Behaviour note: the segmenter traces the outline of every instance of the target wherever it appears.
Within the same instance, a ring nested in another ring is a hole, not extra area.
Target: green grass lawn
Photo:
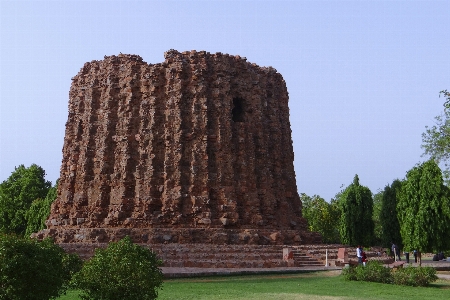
[[[450,299],[450,280],[439,280],[428,287],[411,287],[365,282],[346,281],[334,271],[293,274],[252,275],[240,276],[218,277],[179,279],[166,280],[160,293],[158,299],[164,300],[169,299],[177,300],[182,299],[262,299],[266,300],[273,299],[284,299],[288,300],[299,299],[322,299],[326,300],[341,299],[387,299],[391,300],[400,299],[446,299]],[[79,299],[76,291],[70,291],[66,296],[59,298],[66,300]]]

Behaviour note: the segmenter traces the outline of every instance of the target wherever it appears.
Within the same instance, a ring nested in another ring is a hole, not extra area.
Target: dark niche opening
[[[240,98],[233,98],[233,99],[232,120],[235,122],[243,122],[245,121],[244,116],[244,100]]]

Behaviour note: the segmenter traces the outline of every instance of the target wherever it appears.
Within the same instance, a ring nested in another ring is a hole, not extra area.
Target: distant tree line
[[[446,90],[440,92],[446,99],[444,105],[444,113],[436,118],[436,125],[430,128],[426,127],[426,131],[422,136],[424,155],[430,156],[429,160],[418,164],[406,173],[406,177],[402,180],[396,179],[374,195],[367,187],[360,185],[358,174],[354,177],[353,182],[335,196],[329,203],[319,196],[310,197],[304,193],[300,195],[303,205],[303,215],[308,221],[310,230],[321,233],[325,243],[341,243],[354,246],[359,245],[367,246],[374,245],[389,247],[394,243],[406,251],[431,252],[450,251],[450,240],[448,236],[450,229],[450,190],[448,186],[450,179],[450,174],[447,163],[450,159],[450,92]],[[439,162],[445,166],[443,172],[439,166]]]
[[[310,197],[305,194],[300,195],[303,202],[303,215],[308,221],[310,230],[321,233],[325,243],[341,243],[354,246],[359,245],[369,246],[376,245],[387,247],[394,243],[406,251],[436,252],[450,249],[450,241],[447,236],[450,231],[450,189],[444,184],[443,175],[435,160],[431,159],[423,163],[417,165],[407,172],[405,180],[395,180],[374,196],[367,187],[360,185],[358,175],[355,175],[352,183],[342,191],[329,203],[317,195]]]

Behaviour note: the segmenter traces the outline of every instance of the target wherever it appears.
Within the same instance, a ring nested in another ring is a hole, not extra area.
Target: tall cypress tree
[[[365,245],[367,246],[372,244],[374,232],[374,223],[372,218],[373,208],[373,203],[372,194],[369,188],[360,185],[358,175],[355,175],[352,184],[345,189],[339,201],[341,212],[340,227],[339,229],[342,243],[350,245]]]
[[[397,211],[400,224],[400,231],[403,241],[405,249],[410,251],[415,249],[421,252],[427,252],[444,250],[450,248],[450,241],[448,237],[450,230],[450,191],[448,187],[444,185],[441,169],[432,158],[426,162],[416,166],[407,172],[406,179],[402,185],[397,204]]]
[[[384,190],[382,198],[382,203],[380,215],[380,221],[382,228],[382,245],[385,247],[390,247],[392,242],[399,246],[402,250],[403,246],[402,239],[400,233],[400,225],[398,220],[397,207],[397,196],[400,191],[402,183],[397,179],[393,181],[391,185],[387,185]]]

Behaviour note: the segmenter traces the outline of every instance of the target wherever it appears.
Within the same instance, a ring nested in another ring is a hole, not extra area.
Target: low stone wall
[[[222,245],[200,244],[184,244],[169,243],[165,244],[140,244],[154,251],[163,262],[163,267],[186,267],[209,268],[257,268],[288,267],[287,262],[283,261],[282,256],[282,246],[272,245]],[[63,243],[59,245],[67,252],[79,254],[83,259],[87,259],[92,256],[96,248],[104,248],[108,245],[104,243],[93,244],[91,243]]]
[[[264,245],[242,244],[219,244],[197,243],[167,243],[141,243],[139,244],[154,251],[163,262],[163,267],[172,267],[187,268],[191,267],[202,268],[267,268],[321,266],[336,266],[337,254],[339,248],[347,248],[349,260],[357,263],[356,255],[353,247],[346,247],[345,245],[333,244],[299,245],[280,245],[272,244]],[[106,248],[108,243],[62,243],[59,245],[69,253],[77,253],[84,259],[90,258],[94,253],[96,248]],[[369,260],[377,260],[385,264],[391,263],[393,258],[387,257],[379,257],[376,249],[366,250]],[[294,253],[292,262],[283,260],[283,248],[290,248]]]

